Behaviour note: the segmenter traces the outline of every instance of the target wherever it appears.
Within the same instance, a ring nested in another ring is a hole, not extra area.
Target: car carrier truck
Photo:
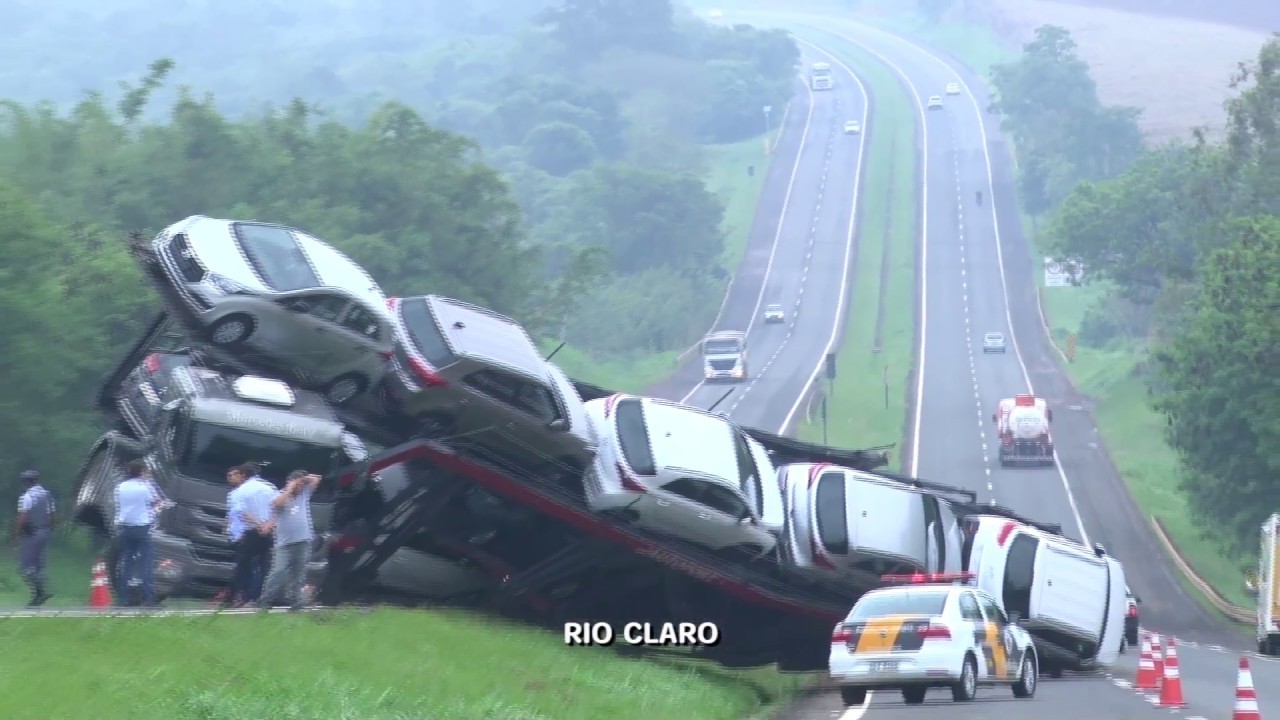
[[[1280,655],[1280,512],[1272,515],[1263,523],[1261,531],[1261,544],[1259,556],[1257,610],[1257,637],[1259,653],[1273,656]]]

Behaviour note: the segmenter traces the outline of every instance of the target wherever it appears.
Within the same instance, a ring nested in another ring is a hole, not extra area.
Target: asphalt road
[[[853,225],[864,136],[843,134],[844,122],[854,118],[865,126],[867,102],[858,81],[835,66],[833,90],[813,92],[804,86],[789,112],[783,141],[769,173],[748,243],[748,251],[727,296],[715,329],[748,332],[748,380],[738,384],[702,384],[694,377],[661,389],[667,396],[698,407],[710,407],[731,390],[731,394],[716,407],[743,425],[777,432],[787,424],[840,325],[855,244]],[[761,319],[764,305],[780,302],[788,315],[784,323],[765,325]],[[812,52],[802,60],[804,66],[830,57]],[[790,142],[796,142],[798,151],[787,157],[780,152]],[[692,364],[700,368],[700,359],[694,356]]]

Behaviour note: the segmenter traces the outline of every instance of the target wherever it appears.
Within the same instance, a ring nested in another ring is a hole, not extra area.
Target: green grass
[[[1079,346],[1076,359],[1066,370],[1078,388],[1096,401],[1094,416],[1114,462],[1144,514],[1158,516],[1180,551],[1200,576],[1231,602],[1251,607],[1253,601],[1244,590],[1242,572],[1237,565],[1224,562],[1221,547],[1192,521],[1186,498],[1177,489],[1178,464],[1175,453],[1164,441],[1165,420],[1150,408],[1145,382],[1136,369],[1144,361],[1145,351],[1140,342],[1113,344],[1105,348]],[[915,16],[874,17],[874,22],[885,29],[913,35],[935,48],[947,52],[985,76],[993,64],[1016,59],[1017,51],[1001,43],[987,29],[955,22],[936,27]],[[1067,334],[1078,332],[1087,310],[1104,299],[1108,289],[1102,282],[1079,288],[1042,288],[1045,314],[1056,344],[1065,349]],[[1043,278],[1037,254],[1030,269],[1043,287]],[[1031,236],[1032,224],[1024,212],[1023,225]]]
[[[50,545],[47,560],[48,587],[55,593],[49,604],[53,606],[85,606],[88,598],[90,573],[93,556],[82,533],[60,533]],[[0,545],[0,609],[25,605],[31,595],[17,570],[17,545]]]
[[[734,274],[743,259],[759,198],[772,156],[765,154],[765,137],[760,136],[737,143],[703,146],[708,160],[708,168],[705,178],[707,189],[717,195],[726,206],[722,223],[725,239],[723,266],[730,275]],[[627,357],[599,358],[586,351],[566,345],[553,359],[570,377],[624,392],[639,392],[669,376],[675,369],[678,351],[655,354],[639,354]],[[560,344],[553,340],[543,340],[538,343],[545,354]],[[748,177],[747,166],[755,165],[755,173]]]
[[[874,98],[868,126],[861,190],[861,206],[857,223],[858,255],[850,286],[851,297],[842,342],[837,355],[837,377],[828,403],[829,443],[840,446],[863,447],[886,444],[901,444],[905,422],[908,377],[913,366],[914,317],[912,313],[916,255],[916,201],[917,171],[914,155],[915,115],[908,96],[888,69],[857,47],[831,34],[805,31],[800,36],[821,42],[823,47],[857,70]],[[880,352],[875,352],[874,341],[878,301],[881,290],[881,265],[884,253],[889,252],[890,261],[884,300],[886,304]],[[799,425],[799,437],[821,441],[823,427],[819,418]]]
[[[680,662],[658,663],[625,659],[606,649],[565,648],[560,635],[459,612],[381,609],[374,612],[342,611],[298,615],[0,620],[0,644],[11,650],[0,656],[0,690],[7,720],[90,718],[142,720],[228,720],[342,718],[369,720],[430,717],[434,720],[597,720],[601,718],[660,720],[738,720],[797,687],[800,679],[759,673],[731,673]]]

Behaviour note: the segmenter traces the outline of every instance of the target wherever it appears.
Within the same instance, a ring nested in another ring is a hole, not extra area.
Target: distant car
[[[941,96],[935,96],[930,96],[927,101],[927,110],[937,110],[943,108],[943,102]]]
[[[764,311],[764,319],[765,323],[781,323],[785,321],[785,314],[782,305],[777,303],[767,305]]]
[[[988,332],[983,337],[983,353],[1006,353],[1006,341],[1004,335],[999,332]]]
[[[164,284],[164,295],[181,320],[254,370],[260,364],[288,373],[300,386],[322,390],[330,404],[341,405],[380,383],[387,369],[393,346],[393,333],[382,290],[361,266],[325,242],[298,229],[281,225],[210,218],[196,215],[170,225],[150,241],[136,240],[133,250],[150,273]]]
[[[866,702],[868,690],[898,690],[907,705],[923,704],[929,688],[949,688],[954,702],[972,702],[980,685],[1010,685],[1014,698],[1027,699],[1034,697],[1041,665],[1036,645],[1027,631],[1007,615],[998,602],[984,591],[961,584],[946,584],[953,578],[964,580],[968,572],[933,575],[884,576],[884,582],[904,582],[903,586],[875,589],[862,595],[845,619],[832,630],[828,670],[832,681],[839,686],[844,706],[860,706]]]
[[[425,433],[448,440],[455,438],[532,471],[542,472],[566,481],[578,493],[582,474],[595,452],[580,396],[569,379],[554,365],[546,361],[520,323],[493,311],[439,295],[389,299],[397,339],[386,394],[393,411],[417,422]]]
[[[860,121],[855,120],[850,120],[845,122],[844,127],[844,133],[847,135],[858,135],[861,131]]]
[[[961,91],[959,83],[947,83],[945,90],[946,95],[959,95]]]
[[[773,551],[777,544],[776,531],[781,529],[781,497],[770,499],[759,493],[774,483],[771,465],[763,468],[745,434],[727,419],[705,411],[665,400],[619,394],[585,403],[600,443],[596,458],[585,475],[587,502],[594,512],[617,516],[651,532],[673,536],[737,559],[756,557]],[[767,513],[776,517],[768,522],[760,516]]]

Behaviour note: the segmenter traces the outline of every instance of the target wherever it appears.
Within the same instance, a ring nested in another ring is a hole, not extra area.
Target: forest
[[[759,106],[787,104],[800,54],[783,31],[708,25],[666,0],[479,0],[473,3],[326,0],[301,6],[240,0],[162,5],[152,0],[130,0],[109,6],[17,0],[0,9],[0,40],[8,49],[0,81],[0,198],[0,240],[10,259],[0,270],[0,369],[10,381],[0,407],[0,472],[6,485],[21,467],[38,466],[63,496],[100,424],[89,403],[97,386],[157,308],[157,298],[125,251],[129,233],[150,234],[192,213],[294,224],[329,240],[363,264],[391,295],[438,293],[485,305],[518,318],[538,337],[565,341],[600,359],[684,349],[708,326],[725,287],[723,202],[706,188],[706,145],[747,140],[762,133]]]
[[[1087,67],[1066,30],[1044,25],[1016,61],[994,68],[995,105],[1019,149],[1019,190],[1024,206],[1036,217],[1054,255],[1082,262],[1085,282],[1105,283],[1108,291],[1084,316],[1078,340],[1086,349],[1122,345],[1139,349],[1147,358],[1135,368],[1147,385],[1150,405],[1164,416],[1166,438],[1179,460],[1178,484],[1199,526],[1234,557],[1246,557],[1256,550],[1258,524],[1280,504],[1280,312],[1280,33],[1263,46],[1255,60],[1241,63],[1231,85],[1235,95],[1226,106],[1226,132],[1218,139],[1200,128],[1185,141],[1147,148],[1136,125],[1139,109],[1101,106]]]

